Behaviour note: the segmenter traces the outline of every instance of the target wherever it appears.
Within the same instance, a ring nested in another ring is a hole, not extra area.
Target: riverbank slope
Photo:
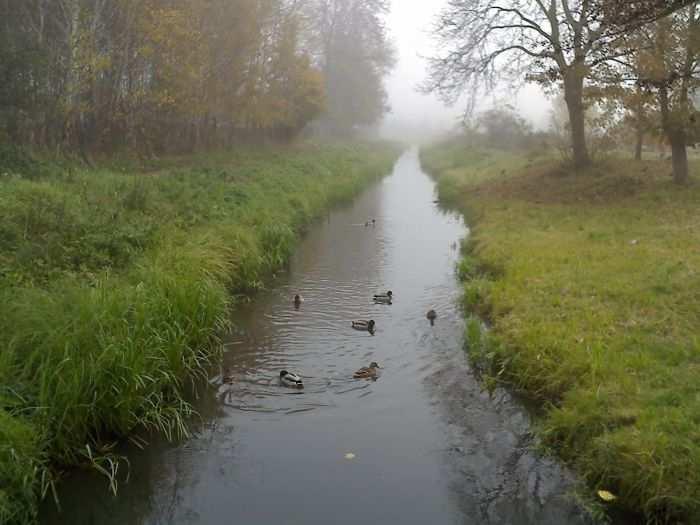
[[[466,309],[491,322],[491,331],[483,333],[478,322],[470,322],[467,336],[469,351],[493,381],[503,379],[542,403],[544,410],[539,434],[586,477],[593,489],[610,491],[617,498],[611,505],[658,518],[697,523],[700,518],[700,342],[697,331],[700,324],[700,184],[676,187],[669,176],[671,166],[665,161],[606,160],[584,173],[574,174],[548,153],[474,150],[457,140],[422,151],[423,166],[438,179],[441,200],[464,211],[475,228],[459,270],[464,280]],[[694,180],[700,178],[699,164],[693,163]]]
[[[235,297],[258,290],[268,275],[287,261],[303,228],[330,206],[352,197],[373,180],[389,172],[399,150],[389,145],[356,144],[341,146],[304,145],[293,149],[241,150],[237,152],[161,161],[144,174],[115,169],[83,169],[31,161],[29,157],[8,148],[0,175],[0,425],[0,523],[25,523],[36,519],[36,503],[42,492],[50,490],[55,466],[89,465],[114,480],[120,463],[111,454],[111,445],[141,429],[175,437],[186,433],[185,419],[192,413],[185,392],[220,350],[218,337],[227,326],[227,311]]]

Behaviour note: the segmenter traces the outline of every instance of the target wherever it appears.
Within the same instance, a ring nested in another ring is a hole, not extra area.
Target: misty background
[[[392,0],[391,11],[386,21],[396,52],[397,62],[395,68],[387,79],[386,84],[391,111],[385,117],[382,127],[382,135],[388,138],[409,141],[430,140],[454,129],[462,120],[466,105],[462,100],[451,106],[440,101],[436,95],[420,93],[419,87],[428,74],[425,57],[433,55],[436,49],[434,39],[430,34],[437,17],[447,4],[446,0],[436,0],[429,2],[408,2],[404,0]],[[504,85],[493,96],[481,98],[475,110],[479,112],[500,105],[509,104],[537,130],[547,130],[550,125],[551,102],[538,85],[525,84],[515,91]]]

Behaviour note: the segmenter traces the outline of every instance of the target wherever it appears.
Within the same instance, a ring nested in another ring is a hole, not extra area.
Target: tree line
[[[476,98],[480,87],[491,86],[499,80],[532,81],[561,91],[566,104],[572,156],[576,168],[583,168],[591,162],[586,132],[586,111],[593,105],[604,102],[614,118],[630,121],[636,129],[638,156],[645,135],[655,131],[663,135],[671,148],[674,178],[679,184],[688,180],[687,147],[697,141],[700,118],[693,102],[700,84],[700,10],[695,0],[642,0],[638,2],[619,2],[610,0],[450,0],[433,30],[442,51],[430,60],[430,78],[424,87],[451,102],[468,91]]]
[[[293,138],[312,124],[341,135],[377,121],[387,109],[383,78],[394,61],[383,18],[388,8],[388,0],[0,0],[0,135],[16,143],[37,147],[86,152],[131,148],[143,154],[227,146],[242,141]]]

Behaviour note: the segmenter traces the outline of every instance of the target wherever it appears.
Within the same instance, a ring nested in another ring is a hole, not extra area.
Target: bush
[[[0,140],[0,181],[4,177],[11,175],[19,175],[31,179],[37,178],[45,174],[46,168],[42,163],[38,161],[23,148],[7,141]]]

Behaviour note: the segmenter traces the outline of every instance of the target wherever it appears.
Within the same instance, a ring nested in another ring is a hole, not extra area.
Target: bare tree
[[[614,0],[598,0],[598,17],[605,20],[605,24],[611,31],[618,30],[628,31],[656,21],[688,6],[695,4],[698,0],[638,0],[633,2]]]
[[[443,52],[430,59],[430,75],[424,89],[437,92],[447,101],[454,101],[470,86],[476,94],[478,85],[491,85],[500,78],[523,79],[545,83],[561,82],[569,115],[573,160],[577,168],[585,167],[590,161],[585,135],[584,81],[591,70],[603,63],[617,59],[623,51],[614,43],[621,36],[608,34],[599,16],[599,6],[592,0],[450,0],[438,20],[433,32]]]

